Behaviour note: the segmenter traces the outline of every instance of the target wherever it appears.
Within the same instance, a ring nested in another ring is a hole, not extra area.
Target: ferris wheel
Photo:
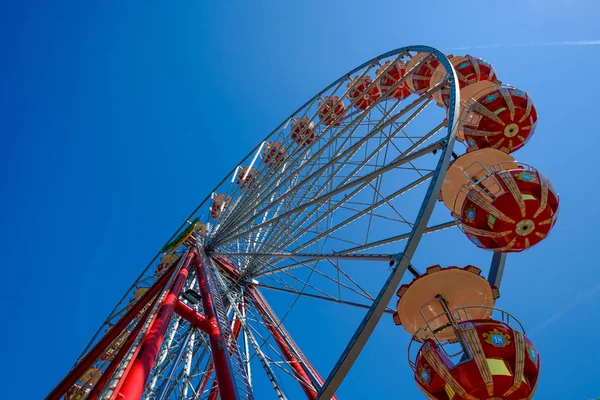
[[[410,333],[409,362],[417,386],[430,399],[528,399],[534,394],[539,370],[539,356],[520,323],[510,314],[494,307],[507,253],[525,250],[545,239],[557,219],[559,195],[548,179],[534,168],[515,160],[511,154],[527,143],[537,124],[537,111],[529,94],[501,83],[490,63],[471,56],[451,56],[427,46],[409,46],[385,53],[348,72],[304,104],[254,148],[199,205],[140,275],[105,321],[70,372],[48,395],[48,399],[84,400],[101,399],[292,399],[300,393],[310,399],[335,399],[337,389],[353,365],[382,316]],[[293,307],[302,298],[367,311],[342,353],[329,356],[339,359],[332,370],[319,373],[285,326],[293,318],[305,318]],[[466,236],[474,253],[479,248],[494,251],[487,279],[481,276],[481,266],[420,266],[411,264],[423,235],[434,238],[440,231],[457,226],[456,235]],[[268,300],[275,294],[292,299],[283,313]],[[369,269],[387,270],[387,276],[375,283]],[[268,383],[268,389],[254,384],[259,378]]]

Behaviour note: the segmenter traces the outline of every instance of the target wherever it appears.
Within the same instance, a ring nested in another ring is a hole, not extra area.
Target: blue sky
[[[469,50],[470,54],[491,60],[504,82],[515,85],[533,95],[540,118],[535,136],[516,156],[546,173],[561,193],[561,215],[552,235],[538,247],[509,258],[499,305],[521,318],[542,356],[542,375],[536,399],[586,399],[600,396],[600,379],[597,374],[600,289],[596,250],[598,233],[597,122],[599,45],[527,47],[522,45],[600,39],[600,5],[595,0],[514,0],[477,5],[469,1],[387,2],[330,1],[270,2],[133,1],[89,2],[67,1],[1,2],[0,44],[2,48],[0,106],[2,193],[0,202],[3,268],[0,372],[4,382],[1,398],[41,399],[71,366],[89,339],[135,277],[194,207],[251,148],[301,104],[339,76],[373,56],[407,44],[429,44],[447,52],[458,46],[499,44],[504,46]],[[346,399],[419,398],[404,358],[408,337],[400,328],[381,324],[339,395]],[[362,316],[351,310],[338,310],[327,315],[348,331],[343,335],[317,328],[321,342],[305,332],[299,342],[317,366],[330,364],[318,350],[349,335]],[[443,250],[437,262],[444,264],[469,263],[470,255]],[[290,324],[299,326],[319,323],[309,317]]]

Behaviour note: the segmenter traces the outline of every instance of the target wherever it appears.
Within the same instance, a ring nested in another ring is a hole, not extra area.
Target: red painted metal
[[[250,288],[247,292],[257,306],[256,308],[263,319],[267,328],[273,337],[286,360],[292,369],[294,374],[301,384],[301,386],[308,399],[313,400],[317,399],[317,393],[312,387],[310,378],[306,372],[298,359],[293,353],[285,340],[275,325],[273,325],[272,320],[265,303],[266,300],[258,293],[255,288]]]
[[[208,400],[215,400],[218,393],[218,382],[214,380],[207,399]],[[235,319],[233,326],[233,334],[236,340],[238,339],[241,329],[241,320]],[[211,363],[206,373],[209,377],[213,373],[214,369],[214,363]],[[203,383],[198,393],[203,393],[206,387],[209,380],[207,378]],[[232,353],[230,350],[230,356]]]
[[[224,257],[214,257],[211,258],[220,269],[220,270],[224,272],[226,277],[230,280],[234,282],[239,280],[240,276],[239,272],[235,266],[232,261]]]
[[[321,386],[324,381],[297,347],[293,351],[289,343],[283,336],[285,331],[281,322],[276,319],[262,294],[254,286],[248,286],[246,293],[253,301],[257,310],[263,319],[267,328],[270,332],[294,373],[300,382],[303,390],[309,400],[313,400],[317,398],[317,393],[311,386],[311,380],[307,372],[311,372]],[[338,400],[334,395],[331,400]],[[298,358],[299,356],[303,361],[302,363]]]
[[[233,326],[233,334],[236,340],[238,339],[241,329],[241,320],[235,319]],[[218,392],[218,382],[213,380],[213,384],[210,390],[208,400],[214,400]],[[207,376],[210,376],[214,371],[214,363],[210,363],[206,373]],[[198,393],[203,393],[207,385],[209,380],[207,378],[203,383]],[[230,355],[232,353],[230,350]]]
[[[105,352],[107,347],[116,339],[142,309],[145,304],[164,288],[170,277],[170,273],[165,273],[149,288],[119,320],[107,333],[74,367],[67,375],[52,391],[46,398],[46,400],[59,400],[70,387],[74,385],[79,377],[92,366],[93,363]]]
[[[218,383],[217,381],[213,381],[213,384],[209,393],[207,400],[216,400],[219,393],[218,388]]]
[[[265,321],[268,329],[271,333],[277,344],[294,373],[300,382],[303,390],[307,396],[307,398],[313,400],[317,398],[317,393],[312,388],[310,378],[295,355],[293,353],[276,327],[270,323]]]
[[[150,328],[145,333],[140,343],[142,343],[136,347],[130,357],[130,359],[121,375],[121,377],[117,383],[110,398],[112,400],[116,398],[127,376],[133,365],[133,361],[136,360],[142,346],[141,346],[146,340],[150,334]],[[157,317],[158,313],[156,313],[151,316],[151,320],[149,322],[149,326],[152,327]]]
[[[123,359],[129,351],[136,338],[148,319],[154,306],[158,300],[159,296],[156,296],[149,305],[133,330],[119,349],[102,375],[100,379],[93,388],[86,399],[87,400],[95,400],[102,390]]]
[[[187,321],[193,326],[207,333],[210,331],[210,323],[208,319],[184,303],[180,301],[178,301],[175,306],[175,313],[176,313]]]
[[[207,385],[209,380],[208,377],[210,377],[212,374],[214,370],[214,364],[211,362],[208,369],[206,373],[207,377],[202,384],[198,392],[199,393],[203,393]]]
[[[455,387],[459,387],[453,398],[457,400],[470,399],[502,399],[506,400],[531,399],[535,392],[539,376],[540,360],[539,354],[530,340],[523,335],[521,340],[517,340],[516,331],[506,323],[488,318],[463,321],[458,322],[459,332],[464,332],[464,329],[474,330],[473,340],[465,343],[469,353],[480,354],[483,360],[494,360],[501,365],[505,372],[491,370],[488,380],[472,356],[455,363],[447,356],[439,343],[431,339],[425,341],[416,356],[414,378],[427,397],[435,400],[448,398],[447,389],[449,382]],[[432,358],[440,364],[433,369]],[[520,372],[522,379],[515,379]]]
[[[206,317],[210,323],[210,329],[208,333],[213,360],[219,391],[223,400],[236,400],[236,393],[233,381],[233,377],[229,367],[228,356],[226,350],[228,348],[218,323],[217,317],[214,310],[212,297],[210,292],[207,278],[205,268],[200,259],[196,257],[194,262],[198,278],[203,307]]]
[[[233,332],[234,340],[238,341],[237,340],[239,336],[241,329],[241,320],[237,319],[236,318],[233,324]],[[218,382],[213,380],[213,384],[210,391],[209,396],[207,400],[216,400],[218,393]],[[210,368],[214,369],[214,363]],[[232,352],[230,349],[229,353],[231,356]]]
[[[324,380],[301,352],[295,355],[280,331],[277,327],[282,326],[280,322],[276,324],[271,323],[273,317],[269,311],[271,307],[268,307],[264,298],[255,287],[249,286],[247,292],[251,299],[254,300],[258,310],[265,321],[269,330],[274,329],[277,333],[272,334],[278,345],[297,376],[302,381],[307,382],[301,386],[309,399],[315,399],[317,394],[309,386],[311,382],[308,373],[309,371],[319,384],[322,385]],[[229,280],[236,281],[239,279],[239,273],[234,264],[228,259],[224,257],[215,257],[213,259],[217,265]],[[331,400],[338,400],[334,395]],[[300,362],[299,357],[305,362]],[[298,353],[301,350],[295,349]]]
[[[164,298],[156,315],[156,319],[152,323],[137,355],[131,364],[131,368],[120,382],[121,386],[120,390],[114,390],[118,394],[115,398],[125,400],[139,400],[143,393],[144,387],[157,357],[167,329],[179,297],[181,291],[187,278],[191,261],[196,257],[196,252],[193,247],[186,257],[186,259],[166,297]]]

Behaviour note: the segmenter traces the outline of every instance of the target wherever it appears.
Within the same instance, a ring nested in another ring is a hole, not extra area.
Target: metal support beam
[[[493,286],[499,288],[500,286],[503,275],[507,253],[495,252],[494,251],[491,264],[488,276],[488,282]]]
[[[247,294],[253,301],[268,330],[271,334],[293,372],[296,378],[300,383],[302,389],[309,400],[316,400],[317,393],[314,387],[310,375],[313,370],[302,353],[294,354],[295,352],[299,352],[299,349],[293,348],[292,343],[287,342],[292,340],[283,336],[284,329],[282,324],[271,310],[262,294],[254,287],[250,286],[247,290]],[[315,377],[320,386],[323,381],[319,377]]]
[[[166,379],[161,386],[160,390],[156,399],[159,400],[166,400],[168,396],[168,392],[172,384],[173,384],[175,372],[185,353],[190,339],[194,332],[194,328],[191,328],[179,345],[180,346],[178,352],[174,361],[172,362],[171,369]]]
[[[178,330],[179,326],[183,319],[179,317],[174,323],[168,335],[167,336],[165,344],[162,348],[156,363],[157,365],[161,365],[166,359],[173,343],[176,334]],[[154,374],[147,388],[151,393],[155,389],[159,376],[158,374]]]
[[[354,252],[363,251],[372,248],[381,246],[395,242],[405,240],[410,237],[411,233],[407,233],[395,236],[352,248],[346,249],[335,254],[342,254],[346,255],[351,254]],[[292,269],[318,261],[315,259],[309,259],[309,260],[287,265],[286,265],[268,270],[256,275],[258,277],[265,276]],[[457,225],[456,221],[453,220],[445,223],[432,226],[425,229],[423,233],[429,233],[453,227]]]
[[[207,277],[206,267],[199,257],[196,257],[194,263],[198,278],[204,313],[210,324],[210,329],[208,333],[213,360],[219,391],[223,399],[231,399],[233,400],[238,398],[235,387],[227,351],[228,347],[221,329],[216,313],[213,302],[212,295]]]
[[[194,330],[190,337],[185,357],[185,364],[183,373],[183,377],[186,381],[183,387],[182,392],[182,398],[187,400],[188,396],[188,391],[191,384],[190,380],[190,376],[192,368],[192,362],[194,355],[194,349],[196,332]],[[203,350],[206,351],[206,348]],[[203,355],[200,357],[203,358]]]
[[[132,367],[122,381],[121,387],[116,397],[121,400],[138,400],[142,397],[145,385],[156,360],[166,332],[172,316],[181,291],[187,278],[191,261],[196,257],[196,253],[193,248],[187,255],[184,263],[182,267],[179,271],[173,284],[167,295],[163,300],[159,309],[155,320],[152,324],[138,354],[133,362]]]
[[[143,294],[95,346],[83,357],[78,362],[67,375],[46,398],[46,400],[58,400],[71,387],[84,372],[88,370],[91,366],[106,349],[127,327],[132,320],[137,316],[144,306],[155,296],[164,289],[171,276],[169,273],[165,273],[151,286],[147,292]]]
[[[310,254],[306,253],[302,254],[278,252],[279,253],[262,253],[240,252],[216,251],[209,254],[212,256],[223,256],[230,257],[234,256],[243,257],[259,257],[283,259],[300,259],[323,260],[345,260],[368,261],[380,261],[388,263],[394,261],[394,255],[390,254],[340,254],[336,253],[326,254]]]
[[[259,360],[268,378],[272,385],[279,400],[288,400],[286,395],[283,392],[281,388],[282,387],[277,378],[274,372],[270,366],[266,356],[261,349],[258,343],[254,337],[248,326],[244,324],[243,327],[253,348],[255,353]]]
[[[188,322],[194,327],[199,329],[207,333],[209,332],[211,328],[209,320],[204,316],[199,313],[181,301],[177,301],[175,308],[175,312]]]
[[[158,300],[159,296],[156,296],[152,302],[147,308],[143,315],[139,320],[136,326],[119,348],[108,366],[104,371],[100,379],[88,395],[87,400],[96,400],[109,380],[117,369],[131,348],[140,332],[146,324],[154,307],[155,304]]]
[[[231,340],[237,341],[238,338],[241,330],[241,320],[238,318],[236,318],[233,323],[232,325],[233,339]],[[219,392],[218,391],[218,383],[215,379],[215,381],[213,381],[213,385],[209,393],[211,393],[210,394],[207,400],[216,400]],[[232,350],[234,350],[230,348],[229,352],[229,356],[233,355],[232,354]]]

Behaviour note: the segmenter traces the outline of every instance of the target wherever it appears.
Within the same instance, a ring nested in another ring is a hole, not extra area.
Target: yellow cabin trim
[[[486,359],[489,369],[492,375],[511,376],[513,376],[506,365],[505,361],[501,359],[493,359],[487,358],[489,359]]]
[[[445,390],[448,396],[449,400],[452,400],[454,398],[455,394],[454,390],[448,385],[446,384],[445,386]]]

